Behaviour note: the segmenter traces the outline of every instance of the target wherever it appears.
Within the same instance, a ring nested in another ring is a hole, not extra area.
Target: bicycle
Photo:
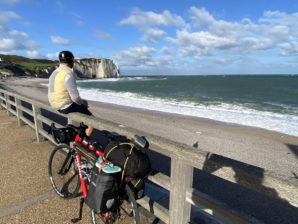
[[[88,195],[88,186],[91,180],[92,172],[94,172],[94,165],[97,157],[102,155],[102,152],[99,147],[94,144],[89,145],[90,150],[80,151],[81,149],[77,147],[79,144],[83,144],[85,136],[85,130],[87,126],[81,123],[79,127],[72,125],[68,125],[64,128],[57,128],[52,124],[51,129],[54,139],[59,145],[55,147],[50,156],[48,170],[51,184],[56,194],[62,198],[69,199],[82,195],[80,202],[79,217],[71,220],[74,224],[82,219],[82,211],[85,200]],[[129,223],[140,224],[140,216],[134,193],[126,180],[121,185],[118,191],[117,209],[100,213],[95,212],[95,210],[91,208],[91,219],[93,224],[97,224],[100,220],[107,224],[114,223],[119,224],[124,220],[129,219]],[[72,143],[72,146],[67,145],[67,143]]]

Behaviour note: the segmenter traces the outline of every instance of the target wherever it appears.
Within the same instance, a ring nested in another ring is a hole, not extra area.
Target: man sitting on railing
[[[88,109],[88,105],[87,101],[82,99],[79,94],[76,83],[75,79],[75,75],[73,72],[74,58],[73,54],[69,51],[61,51],[59,54],[59,66],[51,75],[49,79],[48,96],[49,101],[52,107],[56,109],[61,113],[66,114],[73,112],[78,112],[83,114],[92,115],[92,114]],[[86,135],[90,136],[93,130],[93,128],[90,124],[86,130]]]

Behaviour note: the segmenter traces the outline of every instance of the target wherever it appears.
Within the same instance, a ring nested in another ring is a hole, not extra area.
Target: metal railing
[[[202,170],[206,158],[209,158],[209,165],[220,167],[221,168],[209,173],[225,180],[235,183],[265,195],[277,199],[281,199],[294,206],[298,207],[298,186],[297,179],[284,177],[270,171],[265,170],[240,162],[227,158],[213,154],[157,136],[126,127],[104,120],[76,113],[72,113],[66,116],[59,113],[54,110],[49,106],[40,102],[0,88],[0,107],[5,108],[8,113],[16,116],[19,124],[25,123],[35,130],[37,141],[41,141],[43,137],[54,143],[53,139],[43,128],[44,124],[51,126],[53,119],[41,114],[42,109],[66,118],[68,123],[79,122],[83,122],[87,124],[92,124],[96,129],[113,131],[131,138],[136,134],[143,135],[147,138],[150,143],[150,149],[170,158],[171,164],[170,176],[158,172],[154,175],[149,177],[149,180],[165,189],[169,191],[169,209],[156,202],[154,202],[147,196],[137,201],[140,205],[164,222],[169,224],[181,224],[189,222],[192,205],[199,208],[217,219],[226,223],[262,223],[248,214],[244,214],[240,211],[235,211],[225,204],[193,188],[193,178],[194,168]],[[270,189],[274,189],[275,193],[274,195]],[[28,115],[33,118],[28,120]],[[22,105],[26,102],[27,106]]]

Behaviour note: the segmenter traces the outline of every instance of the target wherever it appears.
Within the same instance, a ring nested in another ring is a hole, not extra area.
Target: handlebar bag
[[[52,128],[52,134],[54,139],[58,144],[63,143],[68,143],[74,140],[74,138],[76,135],[76,133],[74,129],[72,128]]]

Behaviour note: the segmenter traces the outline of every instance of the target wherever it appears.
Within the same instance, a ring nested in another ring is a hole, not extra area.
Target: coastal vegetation
[[[0,78],[10,77],[15,76],[19,77],[22,76],[29,76],[41,78],[48,78],[52,72],[56,69],[59,63],[58,61],[55,61],[43,59],[32,59],[21,56],[13,55],[6,55],[0,54]],[[111,59],[101,58],[100,59],[94,58],[84,58],[82,59],[76,59],[74,65],[74,71],[78,77],[78,78],[87,79],[115,78],[120,78],[120,71],[117,65],[115,65]]]
[[[38,75],[40,77],[44,76],[42,75],[47,73],[51,70],[55,69],[59,61],[55,61],[43,59],[32,59],[21,56],[13,55],[6,55],[0,54],[0,76],[2,77],[13,76],[36,76]]]

